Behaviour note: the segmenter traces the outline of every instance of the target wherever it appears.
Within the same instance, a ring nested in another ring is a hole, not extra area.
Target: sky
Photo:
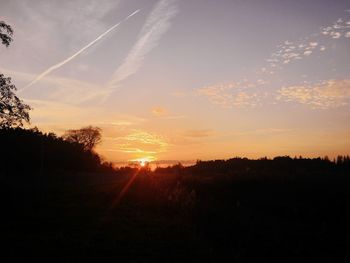
[[[61,135],[67,130],[91,125],[102,128],[102,143],[95,149],[106,161],[125,162],[136,160],[192,160],[225,159],[237,156],[254,158],[289,155],[309,157],[347,155],[350,151],[350,2],[343,0],[297,0],[291,1],[269,0],[65,0],[0,0],[0,19],[11,25],[14,30],[14,40],[9,47],[0,47],[0,72],[11,77],[19,97],[32,106],[30,126]]]

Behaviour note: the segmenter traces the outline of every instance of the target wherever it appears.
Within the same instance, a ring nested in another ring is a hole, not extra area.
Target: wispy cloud
[[[104,139],[116,135],[116,131],[121,131],[128,130],[145,122],[145,119],[132,115],[111,113],[101,107],[95,106],[83,107],[65,103],[49,100],[27,99],[24,101],[33,107],[33,109],[30,113],[32,121],[35,125],[39,125],[39,127],[44,129],[51,128],[48,130],[60,133],[67,129],[74,128],[78,128],[85,125],[96,125],[102,128],[104,132]]]
[[[78,104],[88,101],[103,98],[106,94],[106,90],[101,88],[101,86],[94,84],[74,79],[57,77],[53,76],[48,76],[41,80],[43,81],[33,88],[30,93],[23,92],[22,97],[27,98],[34,98],[44,100],[54,100],[61,103]],[[17,86],[22,83],[26,83],[31,80],[36,76],[29,73],[20,72],[4,68],[0,68],[1,72],[10,75],[14,79]],[[50,89],[46,89],[49,85]]]
[[[168,110],[166,108],[159,106],[158,107],[154,107],[151,111],[152,114],[157,117],[162,117],[168,115]]]
[[[84,0],[64,1],[60,0],[40,1],[30,1],[13,0],[9,1],[1,1],[2,5],[2,10],[5,11],[7,5],[12,7],[7,14],[10,24],[14,26],[16,34],[15,40],[18,46],[15,53],[7,58],[13,61],[14,58],[22,60],[21,64],[31,70],[36,70],[41,65],[46,65],[52,59],[58,60],[63,57],[67,56],[67,52],[71,54],[93,39],[108,28],[111,23],[109,20],[109,15],[115,13],[119,6],[120,0]],[[11,10],[16,10],[13,15]]]
[[[199,129],[201,130],[195,129],[197,130],[189,130],[184,133],[185,138],[186,137],[197,138],[209,137],[214,135],[215,133],[215,131],[211,129]]]
[[[350,100],[350,80],[329,80],[316,84],[302,85],[286,87],[281,88],[278,92],[279,94],[277,97],[278,100],[287,101],[292,101],[300,103],[309,105],[313,108],[325,109],[348,105]]]
[[[120,82],[124,80],[137,72],[146,56],[153,48],[157,46],[160,40],[162,35],[168,30],[171,24],[171,20],[176,14],[178,10],[174,3],[176,1],[170,0],[162,0],[158,2],[149,16],[139,35],[138,39],[136,43],[131,50],[122,64],[117,68],[108,84],[108,88],[115,88],[119,86]]]
[[[86,118],[94,112],[97,108],[91,108],[81,109],[80,107],[63,103],[52,101],[33,99],[28,99],[25,101],[33,107],[33,111],[31,112],[31,116],[35,121],[35,123],[45,124],[50,123],[58,123],[56,124],[74,122],[75,119],[80,118],[82,123],[84,121],[84,117]],[[71,118],[67,118],[68,115]]]
[[[158,107],[153,107],[151,110],[151,114],[159,120],[173,120],[186,118],[186,116],[182,115],[177,115],[171,114],[167,108],[160,106],[156,106]]]
[[[23,91],[53,71],[61,67],[73,59],[78,56],[93,45],[104,37],[109,33],[116,28],[122,23],[126,21],[133,16],[139,12],[141,10],[137,10],[131,14],[124,19],[120,22],[114,25],[106,31],[100,35],[94,40],[82,48],[72,55],[60,62],[50,67],[40,74],[33,80],[20,91]]]
[[[282,133],[287,133],[292,131],[291,129],[279,128],[266,128],[264,129],[248,130],[236,132],[231,132],[225,135],[230,137],[233,136],[261,136],[274,135]]]
[[[114,147],[110,147],[107,151],[120,152],[125,154],[129,154],[129,159],[135,158],[139,158],[148,156],[153,154],[152,158],[155,159],[157,154],[162,153],[166,151],[169,145],[167,141],[163,136],[153,133],[148,132],[141,130],[129,129],[125,129],[122,133],[115,136],[111,133],[108,138],[109,142],[108,144]]]
[[[145,144],[154,145],[158,145],[161,147],[165,147],[168,145],[167,144],[162,136],[157,135],[143,131],[135,131],[122,138],[124,139],[131,142],[137,142]]]

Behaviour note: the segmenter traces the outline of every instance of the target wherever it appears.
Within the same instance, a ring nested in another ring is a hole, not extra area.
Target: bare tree
[[[66,131],[64,135],[62,136],[65,140],[73,143],[77,143],[82,145],[85,150],[89,150],[91,151],[97,144],[101,142],[101,129],[97,127],[88,126],[77,130],[70,130]]]
[[[30,123],[29,122],[29,110],[32,108],[26,104],[16,96],[14,92],[16,88],[11,82],[11,78],[7,77],[0,73],[0,128],[19,127],[23,126],[23,121]],[[0,38],[3,44],[8,47],[12,39],[13,31],[11,27],[4,22],[0,20]]]

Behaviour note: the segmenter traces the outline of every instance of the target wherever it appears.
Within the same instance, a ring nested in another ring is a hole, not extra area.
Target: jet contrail
[[[110,32],[116,28],[121,24],[126,21],[133,16],[137,14],[140,10],[141,9],[138,9],[123,20],[120,22],[116,24],[99,36],[94,40],[85,46],[74,54],[69,57],[61,62],[58,63],[52,66],[43,72],[39,75],[32,81],[22,89],[18,91],[20,92],[23,91],[50,73],[54,70],[59,68],[70,61],[83,52],[94,44],[101,39]]]
[[[122,64],[116,69],[107,85],[110,90],[112,90],[119,86],[120,82],[124,80],[130,76],[136,73],[141,66],[147,54],[151,52],[153,48],[157,46],[163,34],[170,28],[171,24],[171,19],[178,13],[178,9],[173,0],[160,0],[155,6],[148,17],[145,24],[141,30],[139,37],[137,41],[134,45],[130,51]]]

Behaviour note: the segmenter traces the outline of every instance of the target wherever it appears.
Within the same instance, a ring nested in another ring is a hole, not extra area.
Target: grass
[[[269,260],[288,262],[312,262],[318,260],[334,262],[338,260],[345,261],[350,260],[350,232],[349,221],[350,181],[347,174],[315,174],[279,176],[275,173],[260,175],[253,172],[249,174],[225,173],[202,173],[189,169],[154,171],[137,171],[136,179],[118,204],[112,205],[135,171],[111,174],[70,174],[18,175],[1,179],[2,195],[2,212],[1,237],[5,243],[4,253],[14,261],[21,257],[49,260],[58,260],[63,262],[92,261],[150,262],[157,261],[167,262],[192,261],[216,262],[225,257],[232,262],[259,262]]]

